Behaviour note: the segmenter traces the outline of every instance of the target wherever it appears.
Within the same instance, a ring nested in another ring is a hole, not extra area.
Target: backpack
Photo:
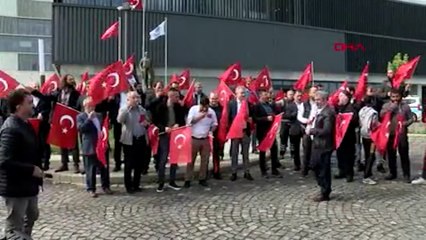
[[[360,133],[362,138],[371,138],[370,135],[372,130],[373,124],[373,123],[377,122],[378,118],[378,112],[371,107],[364,107],[359,111]]]

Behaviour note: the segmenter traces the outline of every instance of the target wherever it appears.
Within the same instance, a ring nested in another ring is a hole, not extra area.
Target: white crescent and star
[[[131,63],[127,66],[129,66],[129,70],[128,71],[127,70],[125,74],[127,75],[131,75],[133,73],[134,69],[134,64]]]
[[[179,78],[181,80],[179,84],[179,86],[183,86],[187,80],[186,77],[182,76]]]
[[[114,79],[113,85],[112,83],[111,86],[112,87],[114,88],[118,86],[119,82],[119,77],[118,73],[111,73],[107,76],[109,77],[113,77]]]
[[[69,115],[64,115],[60,118],[59,123],[59,125],[63,126],[63,122],[66,120],[68,120],[70,123],[71,124],[70,129],[72,129],[73,128],[75,124],[73,118]],[[62,131],[65,135],[68,131],[67,127],[64,127],[62,130]]]
[[[180,149],[181,149],[183,144],[185,144],[186,140],[186,136],[182,134],[179,134],[175,137],[174,142],[176,145],[177,143],[177,148]],[[183,140],[182,144],[179,144],[178,141],[179,139],[183,139]]]
[[[263,82],[262,81],[261,87],[268,87],[269,85],[269,80],[268,76],[264,75],[262,78]]]
[[[4,87],[3,92],[8,90],[9,87],[7,82],[2,78],[0,78],[0,82],[3,86],[4,84]]]
[[[234,77],[231,79],[234,81],[238,80],[240,76],[239,75],[239,71],[237,69],[233,69]]]
[[[56,81],[52,81],[50,84],[52,85],[52,90],[50,91],[56,91],[58,89],[58,85]]]
[[[158,134],[159,129],[156,127],[155,127],[152,129],[152,133],[154,136]]]
[[[107,131],[105,127],[102,127],[102,141],[106,141],[107,139]]]

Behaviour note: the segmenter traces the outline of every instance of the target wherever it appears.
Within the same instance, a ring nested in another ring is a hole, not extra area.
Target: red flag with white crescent
[[[340,113],[336,115],[335,130],[335,149],[338,149],[343,140],[346,133],[351,120],[352,120],[353,114],[354,113]]]
[[[156,155],[158,150],[159,142],[159,130],[155,125],[151,124],[148,129],[148,136],[153,155]]]
[[[79,112],[71,108],[59,103],[57,103],[54,108],[51,121],[51,126],[47,142],[51,144],[62,148],[71,149],[75,148],[77,137],[77,133],[76,118]]]
[[[0,98],[5,98],[10,92],[14,90],[19,86],[19,82],[18,82],[12,77],[4,72],[0,70]]]
[[[370,136],[376,147],[376,148],[381,155],[385,154],[389,137],[389,127],[391,123],[391,112],[387,112],[384,116],[381,122],[378,127],[371,132]]]
[[[168,85],[167,88],[170,88],[171,84],[176,83],[179,85],[178,90],[188,90],[190,86],[190,71],[189,69],[185,69],[180,75],[174,74],[170,77],[170,80]]]
[[[230,128],[226,137],[226,139],[236,139],[241,138],[245,135],[244,134],[243,130],[247,127],[248,127],[247,123],[248,115],[248,105],[247,101],[243,101],[239,110],[232,123],[231,124]]]
[[[102,35],[101,38],[101,40],[105,40],[110,38],[113,37],[118,36],[119,27],[119,23],[120,22],[116,21],[109,27],[108,27]]]
[[[88,85],[87,81],[89,80],[89,74],[87,70],[86,72],[85,72],[81,75],[81,79],[80,83],[77,84],[76,89],[81,95],[86,95],[87,91],[87,83]]]
[[[312,80],[312,64],[308,64],[301,76],[300,76],[298,80],[293,86],[293,87],[295,90],[304,91],[308,85]]]
[[[186,127],[179,128],[171,131],[170,136],[169,164],[173,164],[184,163],[188,163],[192,161],[192,142],[191,127],[186,126]]]
[[[143,5],[142,0],[128,0],[130,6],[132,10],[141,10],[143,9]]]
[[[38,135],[41,121],[41,119],[35,118],[31,118],[27,120],[29,121],[28,122],[32,127],[37,135]]]
[[[337,89],[332,95],[331,94],[328,100],[328,104],[332,106],[337,106],[339,102],[339,95],[342,91],[347,90],[347,85],[348,85],[347,81],[344,81],[340,87],[341,88]]]
[[[369,64],[367,63],[364,68],[358,80],[358,83],[353,96],[356,101],[361,101],[364,96],[367,89],[368,75],[369,68]]]
[[[98,132],[98,137],[96,147],[96,154],[98,159],[105,168],[107,165],[106,153],[108,150],[109,130],[108,132],[109,126],[109,120],[108,115],[104,120],[103,122],[101,131]]]
[[[41,93],[44,94],[48,94],[50,93],[58,90],[60,82],[60,80],[59,76],[55,73],[51,74],[41,87],[40,90]]]
[[[240,82],[241,76],[241,67],[240,63],[236,63],[232,65],[228,67],[228,68],[223,74],[219,76],[219,80],[224,82],[229,85],[236,85]]]
[[[255,81],[256,90],[262,89],[264,90],[268,90],[272,88],[272,82],[270,78],[270,74],[268,68],[266,67],[264,67],[261,71],[257,77]]]
[[[278,130],[281,124],[282,114],[283,116],[282,112],[281,114],[275,116],[272,124],[271,127],[268,132],[264,138],[257,147],[258,150],[264,152],[268,151],[272,146],[276,138]]]
[[[111,96],[114,96],[119,93],[127,91],[129,88],[129,86],[123,65],[120,60],[107,67],[97,74],[90,80],[88,92],[88,96],[92,97],[93,103],[96,104]]]
[[[234,94],[231,89],[227,86],[225,82],[221,81],[215,91],[218,95],[220,105],[223,106],[227,105],[229,101]]]

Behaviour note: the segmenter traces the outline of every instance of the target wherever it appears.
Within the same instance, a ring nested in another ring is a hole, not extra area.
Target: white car
[[[407,96],[407,97],[403,99],[403,102],[407,103],[410,107],[411,111],[416,115],[417,119],[417,121],[420,121],[422,118],[422,106],[421,102],[420,97],[411,96]]]

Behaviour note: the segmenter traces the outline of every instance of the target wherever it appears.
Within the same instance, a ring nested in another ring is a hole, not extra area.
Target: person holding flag
[[[148,156],[148,136],[147,131],[148,123],[145,109],[139,105],[140,97],[136,91],[129,91],[127,94],[127,104],[120,108],[117,118],[117,122],[121,124],[122,128],[120,140],[122,144],[124,155],[124,179],[126,191],[130,194],[141,191],[140,184],[144,163],[144,162],[149,161]]]
[[[397,150],[401,159],[401,165],[403,172],[404,179],[407,183],[411,183],[410,174],[409,144],[408,141],[408,127],[414,122],[416,118],[408,105],[402,101],[402,93],[400,89],[395,89],[393,88],[390,93],[390,102],[386,103],[383,107],[380,114],[383,118],[389,111],[391,114],[391,119],[388,130],[389,132],[386,154],[389,165],[390,174],[384,179],[389,180],[393,180],[397,178],[396,152]]]
[[[212,151],[213,165],[213,179],[214,177],[217,181],[218,180],[222,179],[220,172],[220,157],[222,156],[223,159],[223,152],[224,144],[221,143],[219,139],[219,128],[217,127],[213,132],[213,147]],[[215,112],[218,123],[219,124],[221,124],[220,121],[222,115],[223,107],[220,105],[219,100],[218,94],[215,92],[211,92],[210,95],[210,108]]]
[[[95,112],[95,108],[90,97],[85,98],[83,101],[84,112],[77,115],[77,128],[81,137],[81,148],[85,167],[86,181],[86,189],[90,196],[94,198],[98,196],[96,192],[96,174],[99,169],[101,179],[101,183],[104,193],[109,195],[112,194],[110,187],[109,170],[107,166],[102,166],[96,154],[96,148],[99,134],[102,130],[102,118],[101,114]],[[107,155],[106,160],[108,157],[108,150],[105,154]],[[107,161],[108,166],[108,160]]]
[[[336,141],[339,140],[342,142],[337,146],[336,151],[338,161],[338,165],[339,173],[334,177],[337,179],[346,178],[347,182],[352,182],[354,175],[354,166],[356,155],[356,129],[359,125],[358,115],[351,102],[352,96],[348,90],[344,90],[339,93],[339,100],[338,105],[336,108],[336,113],[340,115],[344,115],[348,116],[349,122],[344,116],[338,127],[337,125],[338,130],[341,130],[341,136],[336,137]]]
[[[273,108],[269,102],[270,95],[269,91],[263,90],[263,89],[259,91],[260,101],[258,104],[254,106],[254,112],[253,117],[256,124],[256,136],[260,144],[267,135],[268,131],[273,127],[273,123],[275,115],[276,114]],[[278,154],[278,148],[277,143],[274,137],[272,145],[270,149],[271,153],[271,160],[272,176],[277,177],[282,177],[281,173],[278,170],[279,165]],[[259,151],[259,162],[261,173],[264,178],[270,178],[267,172],[266,161],[266,151]],[[278,124],[277,127],[278,130]]]

